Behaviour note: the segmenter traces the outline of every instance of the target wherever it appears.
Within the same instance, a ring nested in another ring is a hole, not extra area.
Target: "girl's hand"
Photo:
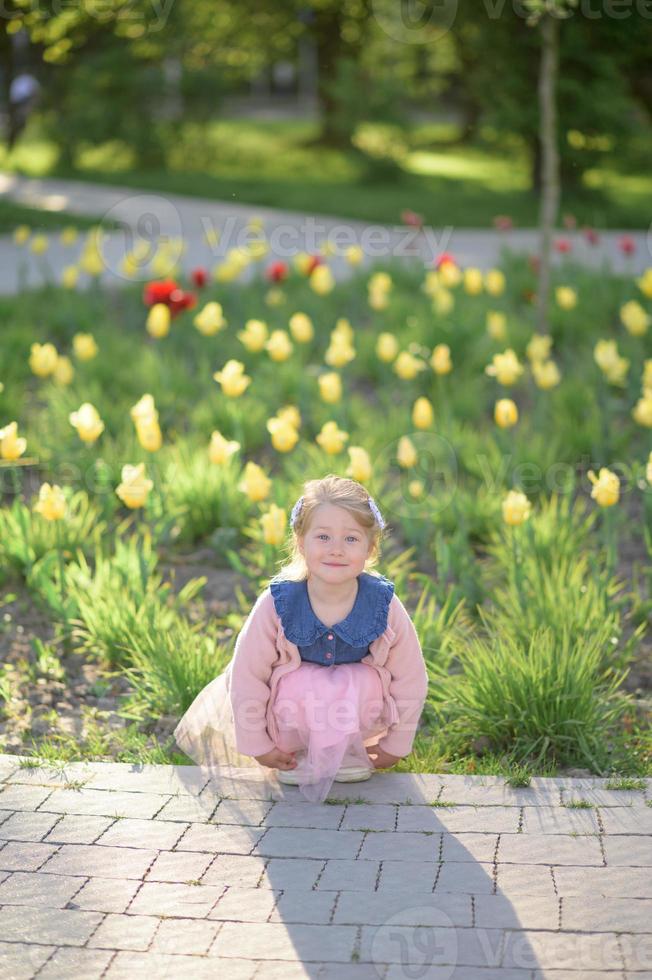
[[[368,748],[367,751],[370,761],[376,769],[381,768],[388,768],[396,764],[402,757],[396,756],[386,752],[376,745]]]
[[[266,753],[254,757],[261,765],[277,769],[288,770],[296,768],[297,764],[294,753],[286,753],[275,747],[275,748]]]

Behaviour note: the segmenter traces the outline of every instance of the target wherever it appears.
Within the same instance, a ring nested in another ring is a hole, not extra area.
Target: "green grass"
[[[416,125],[407,137],[368,125],[363,128],[389,150],[404,138],[404,153],[397,171],[385,173],[357,152],[314,146],[317,127],[313,122],[254,122],[246,120],[219,120],[203,125],[188,123],[178,129],[168,151],[164,170],[138,170],[129,147],[116,141],[81,151],[73,172],[60,167],[56,147],[39,135],[37,118],[11,155],[0,149],[0,167],[35,176],[57,176],[193,196],[388,223],[398,223],[403,208],[418,210],[432,226],[488,227],[496,214],[510,214],[519,227],[537,224],[539,199],[528,187],[529,169],[525,150],[518,140],[484,129],[475,144],[460,143],[455,126]],[[620,156],[606,156],[602,166],[587,172],[583,185],[563,193],[560,213],[571,212],[580,222],[600,227],[647,228],[646,206],[652,192],[652,178],[632,150],[629,162],[626,147],[619,147]]]

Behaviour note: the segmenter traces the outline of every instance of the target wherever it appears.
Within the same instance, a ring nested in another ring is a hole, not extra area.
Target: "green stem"
[[[17,465],[12,468],[12,479],[15,496],[15,504],[22,535],[24,552],[25,576],[28,577],[31,571],[32,565],[31,553],[27,527],[25,521],[25,515],[22,502],[22,488],[20,474],[20,469]]]
[[[57,546],[59,570],[63,628],[63,639],[64,651],[68,652],[69,642],[69,627],[67,615],[66,600],[65,575],[65,565],[63,553],[63,540],[61,522],[57,520],[56,524]]]

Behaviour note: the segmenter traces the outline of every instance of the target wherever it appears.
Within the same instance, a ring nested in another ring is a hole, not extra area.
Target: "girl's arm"
[[[399,719],[378,742],[378,747],[388,754],[399,757],[407,756],[411,752],[414,739],[427,694],[428,686],[428,673],[416,630],[407,611],[395,593],[390,604],[390,617],[389,622],[396,634],[385,665],[392,675],[388,691],[396,703]]]
[[[246,620],[236,640],[231,668],[230,697],[233,712],[237,750],[246,755],[259,756],[276,748],[267,731],[266,722],[266,711],[271,692],[269,684],[273,665],[277,657],[276,641],[277,627],[269,604],[274,602],[267,589],[259,597]]]

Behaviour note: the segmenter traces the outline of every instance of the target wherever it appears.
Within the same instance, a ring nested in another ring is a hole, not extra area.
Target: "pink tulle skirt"
[[[310,802],[324,802],[339,768],[344,765],[361,765],[373,771],[364,742],[387,728],[380,720],[383,710],[383,695],[380,677],[374,667],[361,662],[334,665],[329,667],[303,661],[299,667],[279,678],[272,709],[278,728],[277,746],[283,751],[296,753],[297,766],[293,771],[299,775],[299,789]]]

